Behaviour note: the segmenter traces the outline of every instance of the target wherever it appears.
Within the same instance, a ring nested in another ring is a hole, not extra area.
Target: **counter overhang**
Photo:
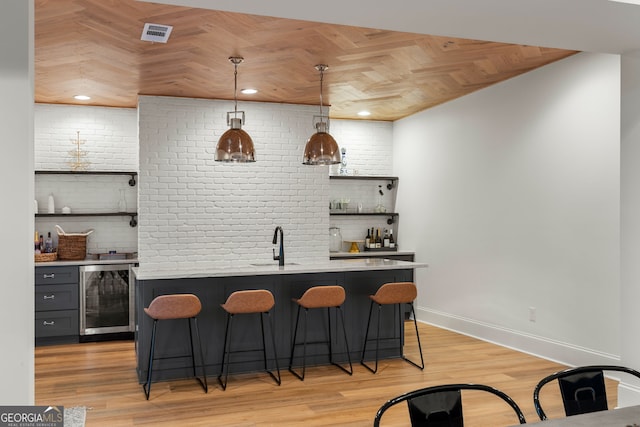
[[[250,276],[296,274],[338,272],[380,270],[426,268],[429,264],[380,258],[366,258],[364,259],[345,259],[321,261],[312,263],[290,264],[281,267],[276,264],[270,265],[257,265],[247,264],[235,266],[221,266],[213,263],[184,266],[166,266],[155,264],[147,264],[143,263],[138,267],[134,267],[132,270],[138,280],[178,279],[185,278]]]

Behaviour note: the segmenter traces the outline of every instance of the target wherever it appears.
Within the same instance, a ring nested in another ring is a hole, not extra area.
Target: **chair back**
[[[333,285],[327,286],[317,286],[307,289],[303,295],[298,299],[294,299],[294,301],[304,308],[317,308],[338,307],[344,303],[346,296],[344,288],[340,286]]]
[[[562,370],[548,376],[539,381],[534,390],[533,398],[536,411],[541,420],[546,420],[547,416],[542,407],[540,400],[540,390],[547,384],[555,380],[558,382],[566,416],[608,410],[607,398],[604,377],[604,371],[613,371],[624,372],[640,378],[640,372],[627,367],[611,365],[591,365]]]
[[[411,303],[417,298],[417,288],[414,282],[393,282],[384,284],[378,289],[375,295],[371,295],[370,298],[375,302],[382,305],[391,304]]]
[[[154,319],[159,320],[190,318],[197,316],[200,312],[202,307],[199,298],[193,294],[172,294],[168,295],[161,295],[154,298],[146,309],[144,308],[145,313]]]
[[[490,386],[479,384],[448,384],[429,387],[412,391],[399,396],[388,401],[379,408],[374,420],[374,427],[379,427],[382,416],[389,408],[402,402],[407,402],[411,427],[464,427],[461,390],[477,390],[491,393],[499,397],[509,405],[517,417],[520,424],[525,424],[526,420],[523,413],[513,399],[503,392]]]
[[[229,295],[225,303],[220,305],[224,310],[231,314],[266,313],[275,305],[275,300],[272,293],[268,290],[264,289],[257,289],[255,290],[246,290],[236,291]]]

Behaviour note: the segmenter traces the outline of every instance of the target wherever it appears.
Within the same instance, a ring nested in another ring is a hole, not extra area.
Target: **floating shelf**
[[[352,175],[330,175],[329,178],[339,180],[367,180],[386,181],[390,181],[387,185],[387,189],[390,190],[394,188],[399,178],[394,176],[386,176]]]
[[[39,213],[34,215],[38,218],[47,217],[96,217],[119,216],[127,216],[131,218],[129,223],[131,227],[137,226],[137,212],[98,212],[94,213],[72,213],[68,214],[58,213]]]
[[[392,225],[400,214],[391,212],[382,213],[370,212],[366,213],[346,212],[330,212],[330,216],[384,216],[389,217],[387,220],[387,224]]]
[[[113,175],[117,175],[130,176],[128,184],[133,187],[136,183],[137,172],[129,171],[74,171],[52,170],[36,170],[35,175]],[[93,213],[71,213],[67,214],[61,213],[41,213],[35,214],[36,218],[51,217],[96,217],[119,216],[126,216],[130,217],[130,227],[137,227],[137,212],[95,212]]]
[[[135,186],[136,182],[137,172],[125,171],[57,171],[53,170],[49,171],[45,170],[39,170],[35,171],[36,176],[40,174],[57,175],[126,175],[131,177],[129,181],[129,186]]]

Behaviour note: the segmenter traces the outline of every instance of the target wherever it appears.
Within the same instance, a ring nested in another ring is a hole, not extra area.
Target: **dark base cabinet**
[[[146,380],[151,332],[153,322],[143,311],[156,296],[174,293],[192,293],[200,297],[203,307],[197,319],[204,351],[208,377],[218,376],[221,367],[226,315],[220,304],[224,303],[229,294],[237,290],[268,289],[274,294],[276,304],[272,311],[278,361],[281,371],[288,368],[297,309],[291,298],[299,298],[309,287],[321,285],[340,285],[344,287],[347,297],[343,307],[350,355],[353,363],[359,363],[363,346],[370,304],[369,295],[375,293],[378,287],[388,282],[413,280],[413,269],[372,271],[228,277],[218,278],[167,279],[157,280],[136,280],[136,325],[135,340],[138,378],[141,383]],[[158,322],[154,368],[154,380],[184,378],[192,376],[187,320],[165,320]],[[264,370],[259,314],[234,316],[231,347],[230,374]],[[329,347],[325,342],[328,336],[326,317],[327,309],[309,310],[309,331],[307,339],[307,366],[329,364]],[[385,312],[381,329],[381,337],[396,339],[381,341],[380,358],[400,357],[399,343],[404,339],[399,327],[399,313],[392,315]],[[347,357],[341,327],[336,310],[331,309],[332,343],[335,361],[346,361]],[[302,366],[302,345],[298,345],[293,366]],[[267,353],[270,358],[273,353],[270,343],[267,339]],[[303,341],[299,332],[298,343]],[[268,362],[273,367],[273,359]],[[366,358],[373,358],[373,353]]]
[[[35,268],[35,345],[74,343],[79,342],[79,319],[78,270],[77,266],[48,266]]]

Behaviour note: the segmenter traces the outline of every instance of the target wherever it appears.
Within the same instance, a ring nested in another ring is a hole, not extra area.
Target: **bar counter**
[[[349,344],[349,354],[354,364],[360,361],[370,302],[368,295],[375,293],[379,286],[387,282],[414,281],[414,268],[425,268],[428,264],[396,260],[366,259],[330,260],[301,264],[292,263],[279,267],[276,262],[240,265],[232,267],[203,264],[193,266],[141,265],[132,269],[135,278],[136,308],[136,351],[138,380],[143,383],[146,378],[152,321],[143,311],[157,295],[177,293],[193,293],[199,297],[203,307],[198,319],[208,376],[216,377],[220,370],[226,317],[224,311],[220,306],[233,291],[252,289],[267,289],[273,293],[276,303],[272,311],[278,359],[281,370],[287,370],[296,310],[291,298],[299,298],[309,287],[321,285],[339,285],[345,287],[346,299],[343,307]],[[184,378],[192,376],[187,323],[183,320],[161,321],[157,340],[156,357],[167,357],[154,362],[154,380]],[[232,349],[244,351],[231,356],[230,382],[234,373],[263,370],[260,329],[258,315],[242,315],[234,319],[234,339],[231,343]],[[403,316],[395,306],[382,307],[384,319],[381,336],[392,339],[381,342],[380,351],[381,358],[400,357],[399,343],[403,341],[403,336],[398,334],[400,320]],[[309,342],[324,340],[327,336],[322,317],[327,315],[325,310],[311,310],[309,314]],[[310,344],[307,349],[307,366],[329,363],[328,345],[324,344]],[[347,360],[347,352],[338,333],[333,333],[333,347],[338,360]],[[332,329],[339,325],[332,316]],[[293,365],[297,366],[302,362],[296,358]]]

